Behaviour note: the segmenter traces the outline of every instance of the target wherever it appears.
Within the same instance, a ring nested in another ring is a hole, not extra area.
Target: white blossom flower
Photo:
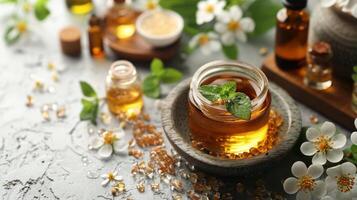
[[[334,124],[330,122],[324,122],[320,128],[311,127],[307,130],[306,135],[308,142],[304,142],[301,146],[300,149],[303,154],[309,156],[313,156],[311,163],[324,165],[327,160],[333,163],[339,162],[343,157],[343,151],[342,149],[345,145],[347,140],[345,134],[336,134],[336,128]]]
[[[342,11],[345,12],[351,13],[356,19],[357,17],[357,1],[355,0],[322,0],[321,3],[322,6],[325,7],[330,7],[336,5],[337,5],[342,8]]]
[[[194,49],[198,47],[202,54],[207,55],[220,50],[221,49],[221,45],[218,39],[218,35],[212,32],[208,32],[210,33],[200,33],[194,36],[189,43],[189,47],[192,49]]]
[[[357,145],[357,131],[354,131],[351,135],[351,140],[353,144]],[[357,130],[357,117],[354,122],[354,124]]]
[[[160,8],[159,1],[160,0],[137,0],[134,5],[134,7],[138,9],[143,11],[148,10],[154,10]]]
[[[118,176],[118,174],[115,170],[114,172],[109,172],[105,174],[104,174],[100,176],[104,179],[101,184],[104,187],[108,185],[108,183],[116,181],[121,181],[123,180],[122,176]]]
[[[243,13],[239,6],[233,6],[228,10],[230,11],[225,11],[220,14],[217,18],[217,21],[214,28],[219,33],[220,33],[223,44],[228,45],[232,45],[236,40],[237,39],[243,42],[245,42],[247,39],[246,33],[252,32],[255,28],[255,24],[253,20],[252,19],[248,17],[243,17],[242,19]]]
[[[118,153],[124,153],[127,151],[128,147],[128,143],[125,142],[122,138],[123,138],[125,133],[121,128],[120,130],[115,132],[109,131],[105,131],[102,135],[101,137],[96,136],[92,136],[91,141],[90,139],[89,147],[92,149],[98,149],[98,155],[102,158],[109,158],[112,154],[113,152]]]
[[[292,173],[295,177],[291,177],[286,179],[283,184],[284,190],[289,194],[293,194],[297,193],[296,198],[298,200],[309,200],[315,198],[319,198],[326,194],[326,190],[325,183],[320,180],[316,180],[322,175],[324,170],[322,166],[323,165],[313,164],[307,168],[307,166],[302,161],[298,161],[293,164],[291,169]]]
[[[328,176],[327,177],[325,181],[327,190],[331,193],[334,194],[335,199],[340,199],[338,200],[357,198],[357,191],[356,170],[357,170],[355,165],[349,162],[345,162],[345,163],[327,169],[326,172]]]
[[[200,25],[204,23],[209,22],[213,20],[215,16],[219,15],[223,10],[224,7],[226,3],[224,0],[206,0],[204,1],[200,1],[198,4],[198,9],[196,13],[196,22],[199,26]]]

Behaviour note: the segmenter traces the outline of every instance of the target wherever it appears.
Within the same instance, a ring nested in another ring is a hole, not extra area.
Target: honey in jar
[[[267,138],[269,117],[271,101],[271,97],[268,88],[268,82],[266,77],[261,70],[252,66],[238,62],[214,61],[203,66],[194,74],[190,87],[188,108],[189,118],[189,126],[191,133],[192,142],[199,143],[201,148],[209,153],[214,155],[235,154],[240,154],[248,151],[252,148],[256,148]],[[199,92],[198,88],[203,85],[220,85],[229,81],[236,83],[236,92],[240,92],[244,93],[250,98],[252,105],[251,117],[247,120],[239,119],[228,112],[225,106],[213,103],[208,100]]]
[[[133,64],[129,62],[124,60],[120,60],[113,63],[109,71],[108,75],[106,79],[106,92],[108,107],[111,112],[115,114],[124,113],[129,117],[135,116],[141,113],[143,105],[143,100],[141,87],[138,78],[136,70]]]

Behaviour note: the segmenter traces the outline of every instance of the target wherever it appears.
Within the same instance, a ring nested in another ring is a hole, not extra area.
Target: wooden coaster
[[[135,61],[150,61],[154,58],[158,58],[164,60],[168,60],[172,58],[176,55],[179,50],[179,46],[180,42],[179,40],[173,44],[169,46],[161,48],[155,48],[147,42],[141,37],[136,33],[132,37],[125,39],[118,39],[115,34],[111,31],[106,30],[104,36],[105,42],[115,54],[121,58],[123,58]],[[138,12],[137,16],[138,18],[139,14]]]
[[[352,83],[342,80],[334,78],[332,86],[325,90],[316,90],[304,85],[303,80],[306,68],[295,70],[282,70],[276,65],[274,55],[270,54],[266,59],[263,64],[262,70],[264,71],[268,78],[287,90],[290,95],[302,103],[319,112],[337,123],[350,130],[355,130],[354,124],[354,120],[357,116],[353,111],[351,107],[352,93]]]

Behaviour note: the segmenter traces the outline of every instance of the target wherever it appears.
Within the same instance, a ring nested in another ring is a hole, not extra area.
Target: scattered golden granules
[[[183,199],[181,195],[176,193],[175,193],[173,194],[172,195],[172,200],[182,200]]]
[[[139,150],[140,149],[129,148],[128,153],[131,157],[132,156],[137,159],[142,158],[144,154],[143,151]]]
[[[56,114],[57,118],[62,119],[66,117],[66,110],[64,106],[60,106],[56,111]]]
[[[151,190],[156,193],[159,192],[160,188],[160,184],[158,183],[151,183],[150,187],[151,185]]]
[[[171,156],[168,153],[164,148],[160,146],[161,147],[155,147],[150,153],[150,162],[154,163],[158,168],[160,173],[164,173],[168,174],[175,175],[175,159]]]
[[[100,115],[100,119],[103,124],[110,124],[111,122],[111,115],[110,114],[105,112],[101,112]]]
[[[283,119],[280,114],[275,111],[276,110],[271,109],[268,124],[268,129],[267,138],[264,140],[258,143],[257,147],[253,147],[248,151],[250,152],[245,152],[237,154],[232,153],[232,154],[223,153],[219,154],[214,153],[205,151],[206,149],[202,147],[201,143],[199,141],[191,140],[191,143],[193,147],[200,150],[213,156],[225,158],[230,159],[243,159],[255,156],[266,153],[271,149],[273,148],[276,143],[278,139],[278,134],[279,128],[283,123]]]
[[[29,94],[26,98],[26,106],[28,107],[32,107],[34,103],[34,100],[32,96],[30,95]]]
[[[178,192],[183,192],[184,189],[182,181],[177,179],[172,179],[170,182],[170,189],[173,190],[177,191]]]
[[[310,119],[311,124],[317,124],[319,121],[318,117],[316,115],[312,115],[311,114]]]
[[[268,48],[264,47],[261,47],[259,50],[259,54],[262,56],[264,56],[268,54]]]
[[[145,184],[142,182],[138,183],[136,186],[137,190],[141,193],[145,192]]]
[[[34,91],[43,92],[45,88],[45,87],[43,82],[39,80],[35,80],[33,88]]]
[[[56,82],[60,81],[59,80],[59,76],[57,72],[58,71],[52,71],[51,74],[51,79]]]

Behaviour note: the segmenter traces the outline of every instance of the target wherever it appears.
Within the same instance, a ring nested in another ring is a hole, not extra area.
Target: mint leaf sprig
[[[252,106],[250,98],[245,94],[241,92],[236,92],[236,83],[233,81],[229,81],[221,85],[203,85],[199,87],[199,91],[205,98],[214,103],[221,105],[225,105],[228,112],[239,119],[248,120],[251,118],[251,114]]]
[[[173,83],[179,81],[182,77],[182,73],[179,71],[173,68],[168,67],[164,67],[163,63],[160,59],[154,58],[151,63],[150,67],[151,69],[151,73],[147,76],[145,78],[142,84],[143,91],[146,96],[153,98],[159,98],[160,94],[160,84],[163,83]]]
[[[352,78],[355,84],[356,82],[357,84],[357,65],[353,67],[353,71]]]
[[[93,125],[96,125],[97,123],[96,119],[97,119],[98,112],[99,108],[99,99],[96,92],[90,84],[84,81],[80,81],[80,84],[81,90],[84,96],[85,97],[81,99],[82,106],[83,106],[81,111],[80,114],[80,120],[83,121],[90,120]]]

